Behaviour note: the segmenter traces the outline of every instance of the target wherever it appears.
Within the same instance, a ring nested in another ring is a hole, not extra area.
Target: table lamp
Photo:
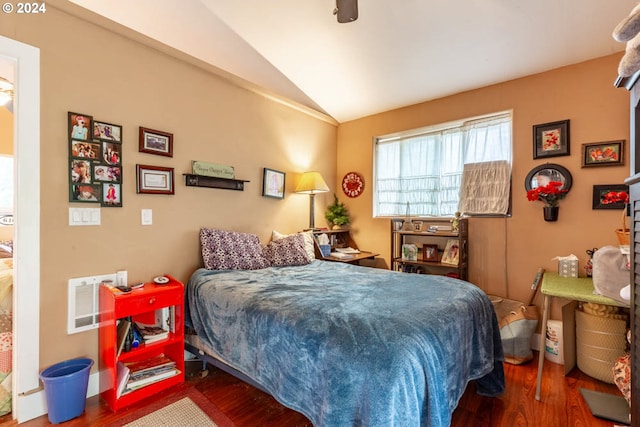
[[[315,194],[319,193],[328,192],[329,188],[319,172],[312,171],[303,173],[303,174],[295,190],[296,193],[309,194],[310,198],[310,206],[309,229],[315,229],[314,222],[314,200]]]

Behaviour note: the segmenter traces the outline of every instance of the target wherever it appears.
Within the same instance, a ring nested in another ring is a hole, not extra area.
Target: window
[[[14,194],[13,185],[13,156],[0,155],[0,215],[9,215],[13,214],[13,198]]]
[[[507,214],[509,199],[512,144],[511,130],[512,126],[512,112],[502,113],[379,137],[374,140],[374,217],[395,216],[453,216],[456,211],[472,214]]]

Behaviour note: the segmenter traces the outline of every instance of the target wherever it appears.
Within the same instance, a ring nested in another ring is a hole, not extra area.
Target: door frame
[[[39,389],[39,370],[40,356],[39,352],[40,268],[40,49],[5,37],[0,36],[0,57],[13,64],[15,80],[14,117],[14,222],[14,239],[13,336],[12,382],[13,416],[19,423],[41,415],[33,413],[33,405],[29,405],[29,392]]]

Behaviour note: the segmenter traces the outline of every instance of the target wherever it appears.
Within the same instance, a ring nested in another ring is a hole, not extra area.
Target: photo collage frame
[[[104,207],[122,207],[122,126],[106,122],[95,120],[91,115],[72,112],[68,112],[69,158],[69,201],[80,203],[99,203]]]

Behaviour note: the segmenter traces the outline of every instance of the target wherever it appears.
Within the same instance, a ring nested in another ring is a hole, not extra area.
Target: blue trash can
[[[44,385],[46,399],[48,410],[48,418],[51,423],[56,424],[61,423],[76,417],[82,414],[85,408],[89,376],[91,368],[94,363],[92,359],[86,358],[78,358],[61,362],[43,370],[40,374],[40,378]]]

